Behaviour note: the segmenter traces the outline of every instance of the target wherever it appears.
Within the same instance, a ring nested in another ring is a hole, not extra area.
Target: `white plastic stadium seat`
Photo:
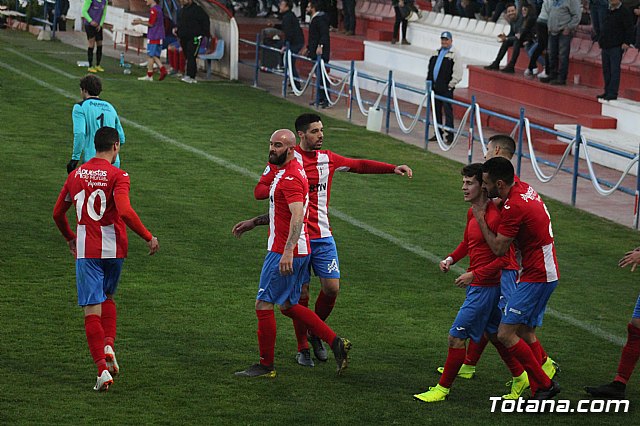
[[[454,30],[456,30],[459,24],[461,19],[460,16],[454,16],[448,26],[449,29],[453,31]]]
[[[457,31],[464,31],[465,29],[469,24],[469,18],[463,17],[461,17],[459,22],[457,26],[454,29]]]
[[[487,22],[482,34],[488,36],[490,36],[493,32],[495,29],[495,23],[491,22]]]
[[[439,26],[449,29],[451,28],[450,23],[452,22],[453,16],[447,14],[439,25]]]
[[[435,26],[440,26],[440,25],[443,21],[445,16],[446,15],[442,13],[438,13],[433,15],[435,15],[435,16],[434,20],[429,24]]]
[[[510,26],[507,24],[496,24],[496,26],[492,33],[492,35],[497,37],[500,34],[505,33],[503,34],[508,34],[510,30]]]
[[[478,23],[482,22],[486,22],[484,21],[480,21],[476,19],[470,19],[468,24],[463,30],[464,32],[471,33],[475,32],[475,29]]]
[[[482,35],[487,23],[486,21],[476,20],[477,23],[474,29],[473,30],[474,33]]]

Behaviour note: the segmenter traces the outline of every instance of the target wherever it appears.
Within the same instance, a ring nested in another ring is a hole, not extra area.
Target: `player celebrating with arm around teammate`
[[[439,384],[423,393],[414,395],[416,399],[426,402],[444,401],[448,396],[451,387],[465,359],[466,352],[465,343],[468,338],[478,343],[486,332],[515,378],[525,374],[523,367],[511,357],[507,350],[498,340],[496,336],[501,316],[498,304],[500,297],[500,280],[501,270],[511,263],[515,263],[515,253],[510,249],[504,256],[498,257],[493,254],[490,247],[486,243],[471,208],[468,209],[463,241],[459,244],[455,251],[440,263],[440,269],[444,272],[448,272],[451,266],[468,255],[470,259],[470,265],[467,271],[455,280],[455,285],[461,288],[466,288],[466,297],[449,332],[449,351]],[[465,201],[474,206],[487,204],[487,197],[482,188],[482,164],[476,163],[465,166],[462,170],[462,189]],[[490,229],[497,230],[500,218],[499,209],[491,202],[486,209],[485,218]]]
[[[550,216],[544,203],[535,190],[524,182],[514,180],[514,168],[509,160],[496,156],[483,164],[483,187],[490,198],[501,198],[504,204],[501,212],[500,223],[496,232],[491,230],[484,218],[487,205],[473,207],[473,212],[486,241],[496,256],[503,256],[514,241],[520,253],[522,270],[519,282],[507,302],[498,331],[498,339],[524,367],[527,373],[532,393],[534,399],[551,399],[561,391],[559,385],[550,379],[541,367],[541,353],[534,352],[537,347],[536,343],[535,328],[541,326],[547,303],[558,283],[559,273]]]
[[[295,127],[301,143],[295,147],[294,155],[303,166],[309,182],[309,236],[311,240],[311,266],[321,282],[321,289],[315,304],[315,312],[324,322],[328,318],[334,307],[339,291],[340,270],[337,250],[329,222],[328,210],[333,176],[336,171],[370,174],[392,174],[412,176],[412,170],[406,165],[397,166],[390,164],[371,160],[353,159],[341,156],[329,150],[323,150],[324,130],[320,115],[305,113],[296,118]],[[298,344],[297,360],[300,365],[313,367],[314,363],[310,356],[306,326],[294,320],[294,326]],[[269,190],[277,171],[273,165],[268,165],[254,191],[255,199],[265,199],[269,197]],[[269,224],[269,218],[265,215],[235,224],[233,232],[237,237],[259,225]],[[322,343],[316,336],[310,333],[309,338],[317,359],[323,362],[327,360],[327,352]],[[308,306],[309,294],[310,270],[306,271],[299,303],[304,306]]]
[[[348,366],[348,354],[352,344],[347,340],[337,336],[316,314],[305,306],[298,304],[303,278],[308,268],[310,247],[307,226],[307,210],[309,202],[308,182],[301,164],[294,158],[295,136],[290,130],[282,129],[272,133],[270,140],[269,163],[276,167],[276,173],[269,191],[269,227],[268,250],[261,273],[259,288],[256,298],[255,308],[258,319],[258,338],[260,353],[260,362],[242,371],[236,372],[236,376],[253,377],[275,377],[274,360],[274,353],[276,338],[276,325],[273,305],[279,305],[282,313],[296,321],[300,322],[317,336],[330,345],[336,359],[338,375]]]
[[[70,249],[76,258],[76,279],[79,305],[83,307],[85,318],[85,330],[90,352],[98,369],[98,376],[94,391],[106,391],[113,382],[113,377],[119,373],[119,367],[115,357],[114,346],[116,331],[116,307],[113,297],[118,285],[121,269],[128,250],[127,226],[147,241],[150,256],[159,250],[158,240],[144,226],[130,204],[129,196],[130,182],[128,174],[112,165],[116,158],[120,147],[118,132],[114,128],[102,127],[95,135],[96,156],[68,176],[57,200],[53,215],[54,221],[67,241]],[[77,219],[77,232],[73,233],[67,220],[66,211],[75,203]]]

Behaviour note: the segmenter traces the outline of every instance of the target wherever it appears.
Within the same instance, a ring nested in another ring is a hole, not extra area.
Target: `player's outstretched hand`
[[[400,175],[404,176],[406,173],[409,178],[412,178],[413,174],[412,170],[409,166],[405,165],[399,165],[401,166],[397,166],[394,170],[394,173]]]
[[[75,238],[71,240],[70,240],[67,242],[70,250],[72,254],[73,254],[75,258],[77,255],[76,239]]]
[[[151,240],[147,242],[147,244],[149,248],[149,255],[153,255],[158,252],[159,248],[159,243],[157,237],[153,236]]]
[[[640,247],[628,252],[621,258],[619,262],[619,266],[623,268],[631,264],[631,271],[633,272],[640,263]]]
[[[253,219],[249,219],[251,220],[245,220],[238,223],[232,228],[232,232],[233,234],[236,238],[240,238],[242,234],[255,228],[255,224]]]
[[[452,259],[451,257],[447,257],[447,258],[441,261],[440,260],[439,266],[440,270],[445,273],[449,271],[452,263]]]
[[[466,272],[459,276],[454,282],[456,286],[460,288],[464,288],[470,284],[473,281],[474,277],[472,272]]]

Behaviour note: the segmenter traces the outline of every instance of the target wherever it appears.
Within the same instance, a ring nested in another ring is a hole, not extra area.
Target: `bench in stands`
[[[213,60],[219,60],[223,57],[224,53],[224,40],[220,39],[212,38],[211,48],[212,48],[210,52],[206,52],[198,55],[198,58],[204,60],[206,65],[206,71],[207,79],[211,79],[211,66]]]

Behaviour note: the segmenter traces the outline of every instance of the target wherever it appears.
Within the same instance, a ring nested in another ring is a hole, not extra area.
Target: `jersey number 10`
[[[106,195],[102,189],[95,189],[89,196],[87,202],[87,212],[91,218],[95,221],[99,221],[103,216],[106,210]],[[78,221],[79,223],[81,221],[84,208],[85,198],[86,194],[84,189],[78,193],[73,197],[76,202],[76,210]],[[100,213],[96,212],[94,206],[96,197],[100,197]]]

